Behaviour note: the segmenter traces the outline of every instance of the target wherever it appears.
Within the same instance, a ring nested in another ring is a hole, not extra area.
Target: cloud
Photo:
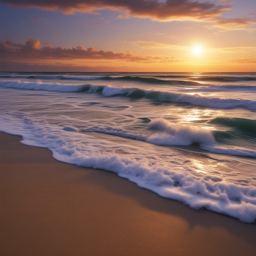
[[[5,62],[0,62],[0,68],[1,72],[122,72],[132,69],[125,66],[112,67],[106,66],[93,66],[95,67],[87,66],[83,65],[83,66],[68,64],[58,63],[50,64],[26,63],[22,62],[4,61]]]
[[[140,0],[95,0],[43,0],[0,0],[0,3],[4,3],[5,5],[20,8],[38,8],[44,10],[56,11],[58,10],[66,14],[71,14],[75,12],[82,12],[94,14],[99,14],[94,11],[106,9],[114,10],[122,12],[117,18],[127,18],[131,16],[141,18],[148,18],[159,21],[172,21],[177,20],[182,21],[186,20],[199,21],[205,21],[215,24],[211,27],[216,27],[225,30],[244,30],[248,26],[256,24],[256,21],[252,20],[252,16],[239,18],[227,19],[221,18],[223,12],[226,11],[231,10],[231,4],[234,2],[230,0],[221,0],[223,4],[218,4],[215,2],[195,0]],[[32,22],[38,22],[39,20],[35,18],[30,18]],[[250,28],[247,30],[255,30],[254,28]]]
[[[1,61],[11,60],[15,61],[20,60],[39,60],[43,59],[54,60],[118,60],[131,62],[154,63],[162,63],[175,62],[180,60],[169,57],[161,56],[143,55],[134,55],[131,51],[127,51],[124,53],[116,53],[112,51],[105,51],[101,50],[91,47],[86,49],[82,46],[78,46],[74,48],[69,48],[57,47],[55,48],[50,45],[46,44],[42,47],[40,42],[34,39],[30,39],[24,44],[17,44],[9,41],[1,42],[0,40],[0,56]]]
[[[66,14],[71,14],[74,12],[84,12],[91,13],[98,10],[107,9],[121,11],[125,13],[118,16],[124,18],[131,16],[143,18],[149,18],[153,20],[163,21],[182,20],[191,20],[202,21],[209,20],[221,16],[222,12],[231,9],[230,5],[220,5],[207,1],[203,2],[199,0],[168,0],[164,1],[156,0],[116,0],[43,0],[0,0],[3,3],[8,6],[12,6],[20,8],[31,8],[31,7],[54,11],[59,10]]]
[[[241,17],[243,18],[227,19],[217,19],[216,18],[214,27],[217,27],[226,30],[245,30],[243,29],[247,28],[247,30],[256,30],[256,28],[249,27],[247,26],[256,25],[256,21],[252,20],[248,17]]]
[[[157,49],[161,49],[165,48],[177,50],[188,50],[190,47],[179,45],[175,45],[171,44],[163,43],[152,41],[143,41],[137,40],[139,41],[132,41],[131,44],[139,46],[142,48]]]

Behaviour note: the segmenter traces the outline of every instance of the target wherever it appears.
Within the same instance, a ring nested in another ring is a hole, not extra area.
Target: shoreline
[[[20,143],[21,137],[0,132],[0,236],[0,254],[17,256],[28,255],[34,256],[41,255],[160,255],[255,255],[256,247],[256,225],[243,223],[236,219],[206,210],[195,210],[188,207],[179,202],[163,198],[152,192],[138,187],[137,185],[110,172],[77,166],[60,162],[54,159],[49,149],[29,146]]]

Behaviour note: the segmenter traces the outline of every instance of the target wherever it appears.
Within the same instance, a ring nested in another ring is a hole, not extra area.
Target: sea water
[[[136,183],[140,187],[148,189],[163,197],[180,201],[195,209],[203,208],[234,217],[245,222],[255,222],[256,218],[256,73],[0,73],[0,131],[23,136],[22,143],[50,149],[57,160],[85,167],[91,167],[113,172]]]

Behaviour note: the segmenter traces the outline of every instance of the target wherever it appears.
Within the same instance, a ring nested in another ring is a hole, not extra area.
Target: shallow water
[[[71,73],[0,73],[0,130],[8,133],[22,135],[26,144],[46,147],[52,150],[54,157],[58,160],[82,166],[98,168],[113,172],[157,193],[161,196],[181,201],[195,208],[204,207],[239,219],[246,222],[255,222],[256,216],[256,73],[211,73],[205,74],[183,73]]]

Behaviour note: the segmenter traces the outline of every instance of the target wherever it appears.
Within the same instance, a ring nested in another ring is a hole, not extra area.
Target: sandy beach
[[[21,137],[0,133],[0,255],[4,256],[73,255],[204,255],[255,255],[256,249],[256,225],[242,223],[235,219],[205,210],[194,210],[178,202],[162,198],[155,194],[109,172],[79,167],[59,162],[52,158],[52,154],[49,149],[27,146],[20,143]]]

